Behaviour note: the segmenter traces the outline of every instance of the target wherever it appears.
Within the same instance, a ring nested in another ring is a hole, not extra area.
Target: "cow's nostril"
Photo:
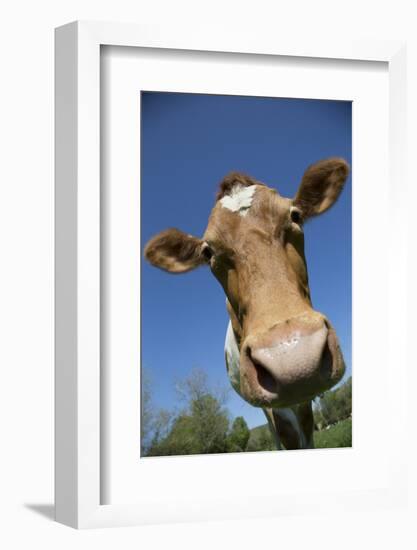
[[[321,377],[325,379],[329,379],[331,377],[332,373],[332,356],[329,347],[328,342],[326,342],[323,351],[321,358],[320,365],[320,373]]]
[[[264,368],[261,364],[254,362],[254,365],[257,373],[257,377],[259,385],[269,392],[272,393],[276,393],[276,388],[277,384],[275,380],[268,370]]]
[[[251,351],[250,347],[247,347],[246,352],[249,358],[255,369],[258,383],[262,388],[271,393],[276,393],[277,389],[277,382],[270,372],[259,362],[252,357]]]

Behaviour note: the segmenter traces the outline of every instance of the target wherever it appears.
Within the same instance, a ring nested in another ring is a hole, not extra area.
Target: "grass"
[[[352,447],[352,419],[348,418],[335,424],[328,429],[314,432],[314,440],[315,448],[329,448]]]
[[[324,430],[314,432],[314,444],[315,448],[332,448],[351,447],[352,443],[352,420],[349,418],[339,422]],[[267,424],[251,429],[250,437],[246,451],[251,451],[270,450],[275,449],[273,439]]]

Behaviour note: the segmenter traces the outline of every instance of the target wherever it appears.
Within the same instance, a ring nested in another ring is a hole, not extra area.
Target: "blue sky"
[[[332,156],[342,156],[351,164],[351,102],[338,101],[142,92],[141,141],[141,228],[142,248],[153,235],[169,227],[175,227],[196,236],[202,236],[215,198],[218,182],[231,170],[243,171],[277,189],[282,196],[291,197],[295,194],[305,168],[317,160]],[[208,268],[203,267],[186,274],[172,276],[141,261],[142,289],[142,365],[151,375],[155,405],[169,409],[178,406],[174,385],[175,380],[187,376],[193,367],[204,368],[213,384],[229,385],[224,360],[224,339],[228,321],[223,290]],[[347,367],[347,377],[351,372],[351,177],[336,205],[328,212],[305,224],[305,247],[313,306],[328,316],[338,332]],[[231,389],[227,405],[233,417],[243,415],[250,427],[266,422],[262,411],[251,406]]]

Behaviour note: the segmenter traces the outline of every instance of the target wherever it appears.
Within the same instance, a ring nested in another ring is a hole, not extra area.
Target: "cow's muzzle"
[[[242,344],[240,361],[241,387],[242,396],[253,405],[272,407],[285,407],[311,399],[335,385],[343,376],[345,369],[344,361],[335,332],[327,319],[317,312],[312,311],[278,323],[265,332],[248,336]]]

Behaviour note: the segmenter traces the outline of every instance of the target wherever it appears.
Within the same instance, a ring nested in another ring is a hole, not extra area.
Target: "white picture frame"
[[[56,423],[56,520],[77,528],[111,526],[167,521],[246,517],[263,513],[250,514],[239,498],[231,496],[200,503],[195,513],[188,513],[194,503],[179,505],[175,495],[167,494],[162,506],[160,500],[153,502],[150,494],[148,507],[132,503],[101,504],[102,424],[101,419],[106,412],[101,405],[100,344],[101,327],[100,180],[100,51],[102,45],[193,51],[222,52],[303,58],[323,58],[335,60],[378,61],[388,63],[389,85],[389,192],[392,199],[393,243],[401,227],[401,203],[406,201],[404,172],[405,130],[405,45],[400,42],[376,41],[342,41],[330,44],[314,40],[290,43],[256,33],[250,37],[228,32],[214,36],[209,29],[189,29],[181,33],[176,29],[107,23],[76,22],[56,29]],[[396,248],[390,281],[403,281],[394,297],[388,288],[389,317],[402,320],[389,328],[397,343],[395,381],[397,406],[391,412],[398,427],[395,449],[387,450],[387,479],[384,487],[364,489],[354,494],[344,491],[332,495],[332,502],[347,508],[398,505],[405,499],[406,488],[404,442],[406,378],[406,332],[401,324],[405,322],[406,294],[406,238],[401,234],[401,245]],[[315,509],[325,508],[327,495],[314,492],[303,494],[295,493],[269,507],[269,514],[307,511],[314,501]]]

